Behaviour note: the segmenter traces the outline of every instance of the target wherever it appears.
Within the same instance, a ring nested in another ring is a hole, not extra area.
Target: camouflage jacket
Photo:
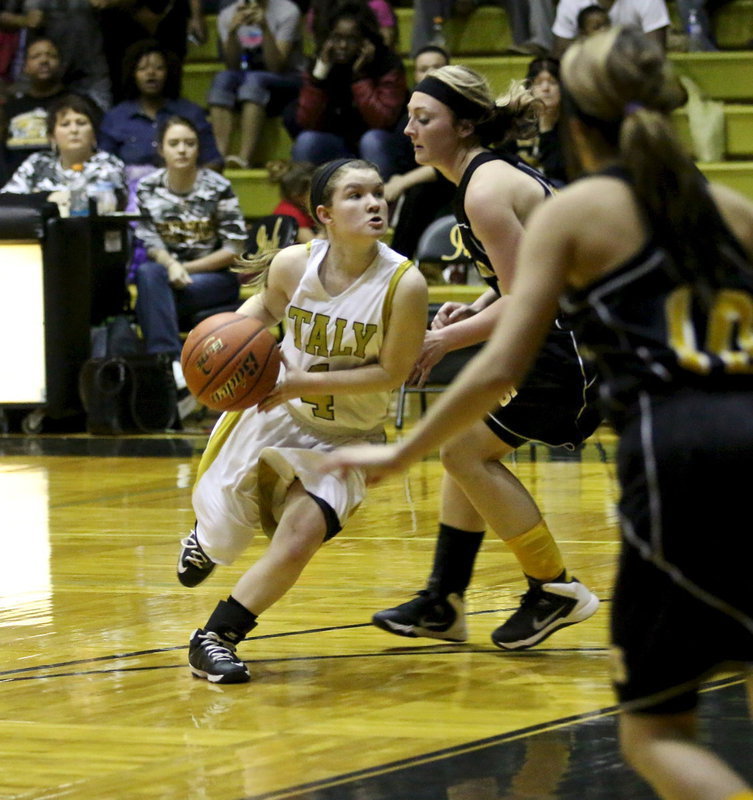
[[[74,175],[74,169],[64,169],[57,154],[51,151],[43,151],[34,153],[24,160],[10,179],[0,191],[5,193],[26,194],[45,191],[52,192],[69,188]],[[83,172],[89,185],[99,182],[109,182],[119,196],[125,196],[125,167],[122,161],[112,154],[101,151],[96,153],[83,164]]]
[[[193,188],[188,194],[178,194],[167,188],[167,169],[161,168],[143,178],[135,189],[139,210],[146,218],[137,224],[136,234],[148,249],[165,249],[180,261],[193,260],[210,254],[221,248],[240,254],[244,249],[247,233],[239,202],[228,180],[214,171],[200,168]]]

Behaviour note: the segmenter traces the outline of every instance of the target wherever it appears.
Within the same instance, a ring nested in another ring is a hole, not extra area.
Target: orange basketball
[[[236,411],[254,406],[270,392],[277,380],[281,359],[275,338],[259,321],[238,313],[224,312],[209,317],[201,322],[189,333],[182,350],[181,365],[188,388],[201,403],[210,408],[221,411]]]

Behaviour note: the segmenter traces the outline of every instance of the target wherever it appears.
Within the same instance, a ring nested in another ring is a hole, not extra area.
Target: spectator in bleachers
[[[26,158],[34,152],[50,149],[50,141],[47,129],[47,112],[53,103],[68,92],[61,79],[60,61],[57,47],[50,39],[42,37],[28,44],[25,55],[23,73],[25,80],[21,89],[11,95],[6,104],[0,107],[0,138],[3,143],[3,183],[7,180]]]
[[[211,126],[203,109],[196,104],[179,96],[180,82],[180,65],[175,55],[161,46],[156,40],[144,40],[134,44],[127,50],[122,71],[124,100],[105,114],[100,130],[99,141],[100,148],[117,156],[125,163],[131,194],[138,180],[156,169],[162,162],[157,145],[157,132],[168,118],[177,115],[190,120],[196,128],[199,136],[199,164],[217,170],[221,169],[222,159],[217,147]]]
[[[126,51],[132,44],[145,39],[155,39],[163,50],[174,53],[182,67],[187,52],[188,42],[203,43],[206,39],[206,25],[201,0],[89,0],[98,8],[116,103],[126,98],[122,94],[123,79],[122,70]]]
[[[271,213],[279,215],[283,214],[293,217],[298,224],[297,243],[306,243],[316,236],[317,225],[310,212],[308,201],[311,183],[311,178],[315,169],[314,165],[307,162],[283,161],[278,160],[269,162],[266,167],[271,181],[278,184],[280,189],[280,200]]]
[[[219,149],[229,167],[246,168],[252,165],[264,123],[268,115],[277,115],[297,97],[302,81],[303,57],[300,36],[300,10],[292,0],[237,0],[221,12],[216,20],[226,68],[215,75],[208,97],[210,117]],[[234,110],[240,106],[240,141],[238,155],[228,155],[233,126]]]
[[[537,58],[530,63],[527,71],[526,82],[532,93],[540,102],[538,117],[538,135],[531,139],[518,143],[518,155],[545,175],[554,186],[562,186],[568,181],[558,125],[561,110],[560,67],[558,60],[547,58]]]
[[[92,185],[104,181],[111,185],[117,196],[121,207],[125,200],[125,172],[123,162],[112,154],[97,150],[96,138],[98,114],[91,102],[87,98],[69,94],[60,98],[50,107],[47,117],[47,130],[53,149],[33,153],[24,161],[0,191],[4,193],[29,194],[41,192],[50,192],[50,199],[65,208],[69,199],[69,189],[76,173],[74,166],[83,165],[83,173],[88,184]]]
[[[611,24],[608,12],[599,5],[589,5],[579,11],[576,21],[578,37],[586,38],[595,34],[604,29],[609,28]]]
[[[404,67],[399,57],[384,44],[376,19],[370,9],[359,3],[341,5],[330,15],[328,29],[332,32],[318,49],[314,66],[306,73],[296,109],[294,131],[298,130],[293,147],[293,160],[319,164],[336,158],[354,156],[363,158],[376,164],[385,180],[395,173],[398,163],[397,153],[403,133],[395,129],[407,101],[407,87]]]
[[[414,14],[411,47],[411,51],[415,54],[428,44],[444,44],[443,24],[450,16],[465,17],[472,13],[479,5],[500,5],[508,16],[513,44],[510,50],[517,53],[536,54],[548,53],[553,44],[552,25],[555,17],[554,8],[554,0],[413,0]]]
[[[17,77],[21,70],[21,64],[24,54],[27,36],[30,29],[35,29],[41,24],[42,14],[39,10],[24,11],[24,0],[3,0],[0,7],[0,93],[4,94],[5,84],[11,84]]]
[[[508,16],[513,42],[513,51],[520,53],[525,53],[533,55],[544,55],[549,53],[553,44],[552,26],[555,18],[554,0],[503,0],[502,5]]]
[[[407,155],[404,171],[391,177],[385,184],[385,196],[389,204],[398,204],[391,247],[408,258],[413,258],[419,240],[426,227],[439,216],[451,213],[451,205],[456,187],[431,166],[416,166],[411,140],[404,136]],[[445,49],[429,44],[417,53],[414,60],[414,85],[418,84],[430,71],[450,63],[450,57]],[[407,112],[401,120],[398,128],[401,132],[409,122]]]
[[[34,31],[53,40],[59,51],[63,81],[69,89],[87,95],[103,110],[109,109],[112,101],[111,85],[108,67],[104,52],[103,36],[98,15],[91,0],[24,0],[25,12],[40,11],[40,22]]]
[[[553,27],[554,39],[552,55],[560,59],[569,44],[578,36],[577,17],[579,12],[587,6],[594,4],[599,5],[607,11],[612,24],[625,26],[630,25],[639,27],[649,38],[654,40],[665,50],[670,19],[665,0],[559,0]]]
[[[329,32],[326,26],[328,18],[332,12],[335,4],[353,0],[335,0],[334,5],[332,0],[312,0],[306,16],[307,29],[313,36],[316,46],[320,45],[326,39]],[[362,0],[362,2],[367,3],[377,20],[383,40],[388,47],[394,48],[397,42],[397,19],[391,4],[386,0]]]
[[[142,179],[137,188],[138,207],[145,219],[137,224],[137,236],[145,246],[148,260],[139,265],[136,275],[137,297],[136,312],[148,353],[167,353],[172,356],[178,389],[189,401],[179,363],[182,344],[179,334],[180,319],[201,310],[236,302],[239,296],[239,280],[230,267],[243,250],[246,239],[246,228],[238,200],[227,178],[199,165],[199,135],[191,120],[171,116],[165,123],[158,136],[158,144],[165,166]],[[190,412],[192,405],[179,406],[183,415]]]
[[[444,25],[453,13],[456,4],[455,0],[413,0],[413,10],[411,40],[411,53],[414,58],[425,46],[432,45],[446,47]],[[471,0],[470,12],[476,7],[476,0]]]

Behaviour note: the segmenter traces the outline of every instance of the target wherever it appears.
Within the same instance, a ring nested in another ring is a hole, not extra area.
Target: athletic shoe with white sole
[[[235,645],[214,632],[197,629],[192,635],[189,646],[189,654],[188,659],[191,671],[194,676],[205,679],[213,683],[242,683],[250,681],[250,674],[245,664],[236,654]]]
[[[566,582],[555,582],[532,585],[522,598],[520,607],[508,620],[490,635],[494,644],[503,649],[514,650],[529,648],[544,640],[558,629],[586,620],[595,613],[599,605],[599,599],[582,584],[574,578]]]
[[[414,599],[395,607],[378,612],[372,616],[372,624],[381,629],[397,635],[409,637],[424,637],[459,642],[467,641],[467,632],[463,599],[459,594],[451,593],[444,597],[430,590],[420,590]]]
[[[180,583],[187,587],[195,587],[206,579],[214,569],[215,564],[206,554],[199,543],[195,525],[188,536],[180,541],[181,549],[177,565],[177,576]]]

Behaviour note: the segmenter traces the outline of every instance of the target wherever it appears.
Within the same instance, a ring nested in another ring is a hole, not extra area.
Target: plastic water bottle
[[[89,204],[88,185],[84,170],[83,164],[75,164],[72,166],[73,176],[69,182],[70,202],[70,216],[89,216]]]
[[[113,184],[108,181],[101,180],[96,183],[94,189],[94,193],[96,201],[96,206],[97,214],[101,216],[111,214],[117,211],[117,198]]]
[[[446,47],[446,39],[443,28],[444,20],[440,15],[433,18],[432,25],[432,35],[429,43],[434,46],[442,47],[442,48]]]
[[[705,43],[705,38],[703,28],[701,24],[697,9],[690,9],[688,16],[688,24],[687,28],[688,40],[688,52],[700,52],[706,50]]]

